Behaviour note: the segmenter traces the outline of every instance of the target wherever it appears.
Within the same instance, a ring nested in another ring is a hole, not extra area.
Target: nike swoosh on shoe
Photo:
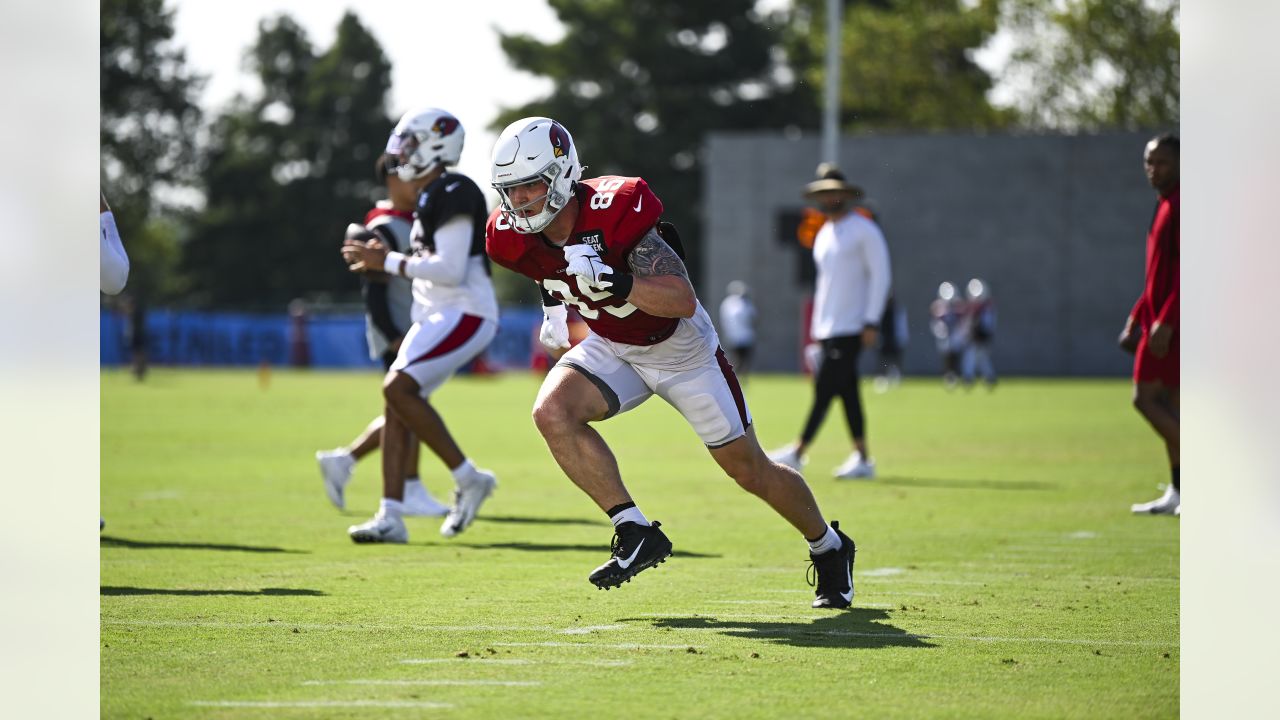
[[[618,564],[621,569],[628,569],[634,561],[647,539],[641,541],[631,555],[625,561],[618,557]]]

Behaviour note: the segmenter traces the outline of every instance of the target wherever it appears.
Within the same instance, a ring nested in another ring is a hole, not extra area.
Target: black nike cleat
[[[810,586],[816,585],[815,599],[812,604],[812,608],[833,609],[843,609],[851,606],[854,595],[852,572],[856,551],[855,543],[839,529],[839,521],[834,521],[830,524],[841,541],[841,547],[818,555],[810,554],[811,561],[808,580]]]
[[[660,529],[660,522],[654,521],[650,526],[644,526],[630,522],[624,522],[617,526],[611,546],[612,557],[604,564],[593,571],[589,577],[591,583],[602,589],[617,587],[642,571],[663,562],[672,552],[672,543]]]

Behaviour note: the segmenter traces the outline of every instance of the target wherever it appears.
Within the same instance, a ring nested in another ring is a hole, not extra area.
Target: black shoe
[[[850,607],[854,594],[852,572],[856,551],[855,543],[840,530],[838,521],[832,521],[831,526],[841,540],[841,547],[819,555],[810,554],[811,560],[808,582],[810,586],[816,585],[816,597],[812,604],[812,608],[841,609]]]
[[[611,546],[612,556],[608,561],[591,573],[588,580],[599,588],[606,589],[619,586],[640,572],[663,562],[672,552],[672,544],[660,528],[660,522],[654,521],[650,526],[643,526],[630,522],[625,522],[617,526]]]

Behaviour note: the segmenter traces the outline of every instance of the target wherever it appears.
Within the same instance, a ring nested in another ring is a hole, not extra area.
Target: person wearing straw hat
[[[857,201],[864,196],[862,189],[848,181],[836,165],[824,162],[817,169],[817,178],[805,186],[804,197],[826,215],[826,221],[817,234],[813,248],[817,277],[810,336],[821,344],[822,352],[814,383],[814,398],[805,424],[797,441],[770,454],[770,459],[798,470],[806,463],[806,452],[822,424],[833,398],[841,398],[853,446],[849,458],[833,472],[839,479],[875,477],[875,466],[866,443],[866,423],[859,392],[858,360],[861,349],[874,347],[890,286],[890,265],[887,245],[878,225],[855,211]]]

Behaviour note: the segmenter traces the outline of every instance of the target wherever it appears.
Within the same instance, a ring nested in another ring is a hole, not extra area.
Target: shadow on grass
[[[1037,490],[1044,491],[1057,489],[1057,484],[1034,481],[999,481],[978,479],[974,480],[961,480],[899,476],[886,476],[870,482],[877,484],[896,486],[940,488],[947,489],[1015,490]]]
[[[719,620],[713,614],[651,618],[621,618],[619,622],[648,623],[658,629],[701,630],[715,631],[727,636],[756,640],[764,643],[803,647],[878,649],[892,647],[928,648],[937,646],[926,641],[926,636],[914,635],[887,623],[889,616],[885,609],[855,608],[844,611],[813,611],[827,613],[809,622],[730,620]]]
[[[608,526],[611,524],[603,520],[597,520],[578,518],[550,518],[526,516],[496,516],[480,515],[476,517],[476,522],[483,521],[488,522],[518,524],[561,525]]]
[[[431,544],[435,547],[463,547],[475,549],[493,549],[538,552],[598,552],[607,553],[609,549],[608,544],[553,544],[518,542],[490,543],[485,544],[475,543],[448,543]],[[671,554],[677,558],[693,558],[697,559],[718,558],[723,557],[718,554],[710,554],[688,551],[676,550]]]
[[[204,596],[223,595],[246,596],[326,596],[325,592],[309,589],[285,588],[264,588],[257,590],[206,589],[200,590],[182,589],[146,588],[119,586],[100,586],[100,595],[107,596],[140,596],[155,595],[178,596]]]
[[[133,549],[180,549],[230,551],[264,553],[279,553],[306,554],[310,551],[288,549],[275,547],[206,543],[190,543],[167,541],[145,541],[133,540],[104,535],[100,537],[100,545],[106,547],[121,547]]]

